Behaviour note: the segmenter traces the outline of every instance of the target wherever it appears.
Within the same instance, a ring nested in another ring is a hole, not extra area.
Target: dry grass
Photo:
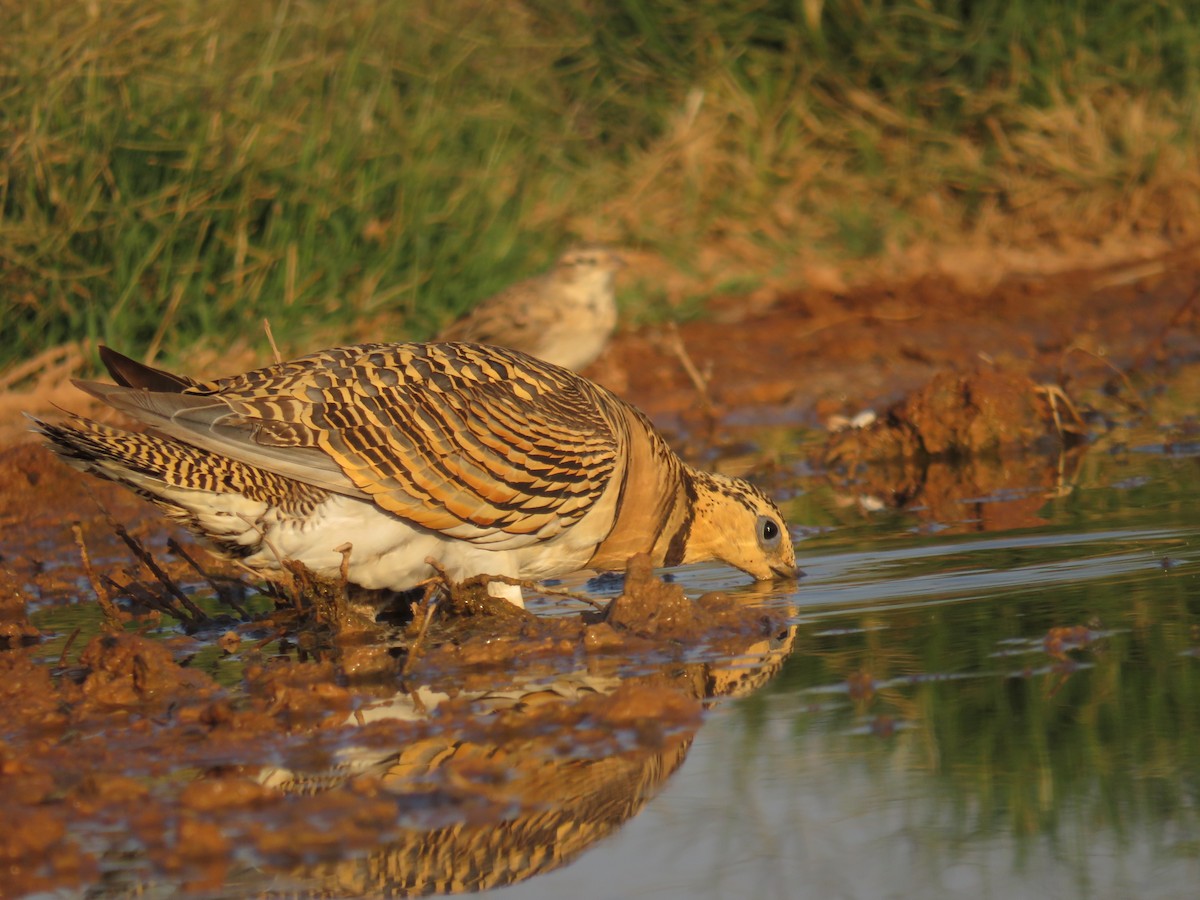
[[[0,121],[0,313],[7,330],[0,361],[9,390],[32,383],[20,366],[54,346],[82,347],[103,341],[170,365],[186,353],[192,370],[198,345],[224,357],[232,343],[265,360],[261,320],[269,317],[284,353],[365,337],[424,337],[477,298],[542,265],[571,240],[603,240],[632,247],[636,263],[621,285],[631,319],[695,315],[711,293],[811,284],[826,287],[935,269],[982,284],[1013,267],[1028,271],[1163,253],[1194,236],[1200,203],[1200,125],[1192,101],[1197,73],[1185,50],[1200,38],[1200,27],[1165,9],[1102,3],[1082,19],[1036,5],[834,3],[763,7],[752,18],[713,2],[546,7],[532,0],[502,4],[288,0],[276,6],[175,0],[151,9],[131,0],[97,4],[34,0],[20,8],[0,72],[7,117]]]

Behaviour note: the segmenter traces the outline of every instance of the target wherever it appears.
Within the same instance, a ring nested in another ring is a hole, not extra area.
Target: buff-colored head
[[[625,266],[624,260],[617,252],[602,246],[583,246],[566,251],[556,261],[553,271],[555,277],[565,282],[581,286],[607,290],[611,289],[616,273]]]
[[[760,580],[768,580],[777,576],[792,577],[797,574],[795,554],[783,515],[773,501],[756,487],[740,479],[697,472],[692,479],[697,494],[693,506],[694,513],[683,562],[717,559],[741,570]]]

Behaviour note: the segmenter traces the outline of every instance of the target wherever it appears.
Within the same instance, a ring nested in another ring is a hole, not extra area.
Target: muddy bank
[[[716,594],[688,603],[679,587],[658,581],[644,558],[631,564],[620,597],[604,612],[546,618],[495,615],[475,592],[455,592],[401,631],[341,632],[320,622],[296,623],[290,610],[235,625],[219,641],[229,654],[242,654],[242,677],[225,685],[189,664],[199,647],[224,629],[163,642],[112,626],[89,640],[74,662],[42,663],[31,646],[0,653],[0,701],[5,711],[0,767],[0,891],[5,897],[100,882],[119,889],[156,884],[206,891],[237,883],[263,890],[276,878],[294,879],[320,892],[423,894],[432,889],[475,890],[516,881],[561,864],[632,816],[683,760],[708,700],[747,692],[775,674],[791,647],[784,613],[768,613]],[[254,638],[281,625],[309,651],[299,660]],[[152,621],[133,616],[126,626],[146,628]]]
[[[835,413],[851,417],[868,407],[882,408],[923,385],[941,371],[965,372],[993,364],[1041,383],[1057,383],[1074,396],[1081,390],[1122,390],[1117,371],[1149,378],[1178,361],[1196,358],[1200,308],[1200,267],[1193,252],[1153,260],[1049,276],[1010,276],[982,293],[970,292],[948,277],[927,277],[905,284],[888,284],[845,292],[814,290],[775,293],[765,302],[749,303],[745,297],[717,297],[710,304],[713,319],[679,326],[683,346],[706,383],[717,417],[767,416],[822,424]],[[667,328],[652,328],[622,337],[591,373],[658,418],[696,418],[701,404]]]

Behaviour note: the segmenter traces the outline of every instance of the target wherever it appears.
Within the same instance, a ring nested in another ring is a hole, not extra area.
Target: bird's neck
[[[687,542],[691,529],[695,497],[694,470],[681,461],[646,420],[639,417],[630,421],[626,437],[627,457],[622,490],[618,500],[612,529],[596,550],[587,566],[602,570],[623,569],[629,558],[640,552],[648,552],[654,566],[681,564],[688,558]]]

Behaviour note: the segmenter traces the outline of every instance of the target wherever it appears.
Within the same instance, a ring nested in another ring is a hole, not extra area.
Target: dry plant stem
[[[305,613],[303,586],[300,579],[288,561],[282,560],[276,552],[275,557],[280,561],[281,572],[278,578],[267,582],[268,589],[277,600],[282,600],[286,599],[291,601],[292,611],[301,616]],[[277,609],[281,607],[277,603]]]
[[[349,541],[333,549],[342,556],[339,568],[339,581],[337,587],[336,599],[332,600],[332,624],[338,632],[348,629],[352,624],[353,617],[350,610],[351,601],[349,575],[350,558],[353,546]]]
[[[103,585],[92,565],[83,537],[81,525],[73,522],[72,532],[80,552],[83,567],[96,595],[104,616],[106,626],[118,631],[122,626],[122,616],[109,591]]]
[[[428,580],[425,585],[425,594],[417,609],[425,607],[425,613],[416,636],[409,645],[405,662],[400,672],[401,678],[408,677],[420,653],[424,640],[437,609],[436,597],[439,590],[450,590],[451,582],[443,567],[430,556],[424,561],[433,568],[438,575]]]
[[[271,642],[285,637],[288,633],[288,628],[279,628],[273,633],[261,639],[250,646],[250,650],[259,650]]]
[[[193,625],[198,625],[207,621],[209,617],[176,585],[158,565],[148,551],[119,524],[110,519],[110,524],[117,534],[155,577],[182,605],[191,615],[183,617]]]
[[[1128,393],[1128,398],[1125,402],[1132,408],[1142,413],[1146,412],[1146,408],[1138,397],[1133,385],[1125,372],[1117,367],[1108,359],[1084,347],[1074,344],[1063,352],[1063,361],[1071,352],[1078,352],[1089,356],[1102,363],[1114,372],[1123,382]]]
[[[667,323],[667,345],[671,352],[675,355],[697,391],[703,411],[710,421],[715,420],[716,414],[708,390],[707,381],[698,370],[687,351],[675,321]]]
[[[276,364],[280,363],[284,360],[274,339],[270,323],[268,317],[263,317],[263,324],[265,333],[274,355]]]
[[[1045,396],[1060,438],[1064,434],[1064,430],[1058,408],[1060,402],[1070,414],[1078,427],[1078,434],[1086,433],[1086,426],[1067,394],[1060,386],[1052,384],[1035,386],[1035,392]]]
[[[57,663],[57,668],[61,669],[65,667],[67,656],[74,642],[82,630],[82,626],[78,626],[70,633],[65,642],[63,648]]]
[[[445,589],[445,585],[432,583],[426,586],[426,592],[420,605],[425,607],[425,613],[417,635],[408,648],[408,656],[401,672],[402,676],[408,674],[411,665],[418,655],[429,628],[436,613],[438,606],[436,598],[439,591]]]
[[[338,547],[334,548],[334,552],[341,554],[342,558],[339,571],[341,593],[342,599],[345,604],[349,604],[350,600],[348,575],[349,571],[350,557],[352,550],[352,544],[348,542]]]
[[[608,603],[576,593],[548,588],[535,582],[527,580],[514,579],[506,576],[495,575],[488,576],[489,580],[534,591],[544,596],[572,600],[590,605],[595,609],[601,610],[607,607]]]
[[[171,297],[157,327],[149,346],[144,355],[144,362],[152,365],[157,356],[164,338],[170,328],[171,324],[177,313],[184,295],[185,286],[182,282],[178,282],[172,291]]]
[[[290,597],[294,611],[299,615],[304,615],[304,587],[293,566],[292,561],[284,559],[275,546],[263,534],[263,541],[279,564],[281,574],[279,582],[269,581],[268,585],[273,589],[277,590],[276,597],[283,597],[284,593]],[[249,517],[242,516],[242,520],[253,526],[262,534],[261,530],[254,526]],[[249,574],[256,574],[254,570],[244,567]]]
[[[167,545],[169,550],[185,560],[200,576],[206,580],[223,603],[233,608],[244,620],[249,621],[251,617],[247,610],[233,598],[231,593],[220,585],[215,578],[202,568],[173,537],[168,539]]]
[[[174,603],[156,596],[143,582],[133,581],[127,584],[121,584],[106,574],[100,573],[99,577],[113,596],[124,596],[139,604],[148,607],[155,613],[160,615],[165,614],[184,623],[185,630],[198,627],[188,612],[181,609]]]

